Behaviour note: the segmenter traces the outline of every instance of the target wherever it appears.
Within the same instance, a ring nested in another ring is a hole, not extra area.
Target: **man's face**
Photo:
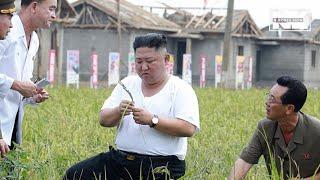
[[[36,16],[35,21],[36,19],[37,23],[38,28],[49,28],[52,22],[56,17],[57,0],[45,0],[40,3],[34,2],[36,5],[35,12]]]
[[[286,107],[287,105],[282,104],[281,97],[286,91],[287,93],[288,88],[277,84],[273,86],[270,91],[267,95],[265,105],[266,103],[266,117],[271,120],[279,121],[280,120],[286,116],[287,107]]]
[[[12,26],[11,19],[12,15],[10,14],[0,14],[0,40],[6,39],[5,38],[6,36],[10,30],[10,29]]]
[[[137,73],[144,82],[150,85],[155,84],[159,82],[166,71],[165,64],[166,63],[165,56],[165,52],[157,51],[153,48],[141,47],[142,48],[137,48],[135,54],[135,65]]]

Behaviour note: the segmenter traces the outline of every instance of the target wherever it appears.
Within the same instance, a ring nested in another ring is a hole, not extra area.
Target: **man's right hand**
[[[31,82],[23,82],[15,80],[14,81],[12,85],[11,89],[18,91],[22,96],[27,97],[25,98],[31,97],[36,94],[37,94],[36,88],[38,87],[33,83]]]
[[[133,102],[127,100],[123,100],[123,102],[122,100],[118,107],[119,112],[122,117],[123,112],[126,117],[126,115],[130,115],[131,112],[133,112],[134,104]]]
[[[4,155],[10,151],[9,147],[2,138],[1,140],[0,138],[0,151],[2,159],[4,157],[6,156]]]
[[[105,127],[113,127],[119,124],[121,119],[122,115],[127,116],[125,115],[130,115],[131,112],[133,112],[134,104],[133,102],[127,100],[123,100],[119,105],[113,108],[105,108],[100,111],[100,125],[104,126]]]

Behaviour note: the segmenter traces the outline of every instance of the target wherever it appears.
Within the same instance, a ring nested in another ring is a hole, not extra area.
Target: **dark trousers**
[[[17,143],[17,136],[18,124],[19,110],[16,115],[14,126],[13,133],[12,131],[11,145],[9,147],[10,151],[11,150],[15,149],[15,145],[13,144]]]
[[[110,148],[109,152],[99,154],[86,160],[82,161],[68,169],[64,177],[64,180],[83,180],[106,179],[113,180],[128,179],[137,180],[144,179],[142,180],[164,179],[162,180],[177,179],[183,176],[185,172],[185,160],[181,161],[175,156],[151,156],[143,155],[121,151]]]

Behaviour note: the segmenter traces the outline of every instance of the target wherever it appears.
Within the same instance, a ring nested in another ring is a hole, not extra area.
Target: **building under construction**
[[[133,41],[136,36],[152,32],[156,32],[166,34],[168,38],[168,51],[174,56],[174,75],[182,76],[183,54],[192,54],[192,84],[198,86],[200,77],[200,58],[206,57],[206,72],[205,77],[207,86],[213,86],[215,82],[215,57],[223,55],[223,42],[226,19],[224,15],[219,15],[209,10],[199,14],[193,14],[183,9],[170,7],[164,4],[162,18],[140,7],[123,0],[118,4],[116,0],[79,0],[71,4],[64,0],[60,0],[58,18],[52,30],[40,30],[41,45],[37,70],[37,76],[45,76],[48,62],[48,56],[50,49],[55,49],[57,55],[56,62],[56,79],[61,82],[65,82],[66,72],[66,51],[76,49],[80,51],[80,81],[88,81],[90,77],[90,58],[93,51],[99,55],[99,81],[103,82],[107,80],[108,52],[121,52],[121,64],[120,73],[122,78],[127,75],[127,65],[128,53],[133,51],[132,46]],[[235,78],[236,70],[236,56],[243,56],[252,60],[252,81],[254,85],[264,85],[275,80],[279,75],[291,75],[303,81],[311,86],[320,86],[320,72],[320,68],[318,55],[320,46],[319,35],[320,23],[313,20],[311,32],[284,32],[280,34],[276,32],[270,32],[267,28],[259,29],[247,10],[235,10],[233,14],[231,49],[231,57],[230,62],[232,66],[231,75]],[[245,79],[250,75],[245,71]]]

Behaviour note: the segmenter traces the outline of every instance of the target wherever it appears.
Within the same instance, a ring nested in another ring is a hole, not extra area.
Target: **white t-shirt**
[[[153,114],[171,119],[176,118],[182,119],[196,126],[196,131],[200,131],[199,114],[198,101],[195,93],[191,86],[186,82],[175,76],[170,76],[170,78],[164,87],[156,94],[150,97],[144,97],[141,87],[142,79],[138,76],[128,76],[121,81],[132,94],[135,103],[135,107],[144,108]],[[187,152],[187,137],[179,137],[168,135],[146,125],[142,125],[136,124],[131,113],[131,115],[125,116],[118,130],[116,138],[116,145],[118,149],[141,154],[154,155],[162,155],[166,156],[171,155],[176,155],[180,160],[184,160]],[[110,97],[105,101],[103,107],[100,109],[109,108],[113,108],[119,105],[122,100],[131,100],[127,92],[118,84],[114,89]]]

